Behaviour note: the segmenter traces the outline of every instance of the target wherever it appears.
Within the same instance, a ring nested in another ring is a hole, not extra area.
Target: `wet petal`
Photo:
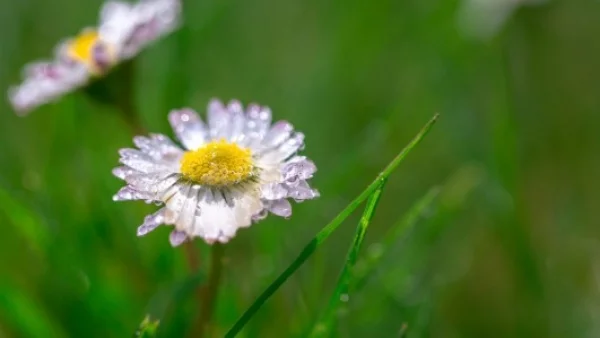
[[[288,196],[296,200],[297,201],[301,201],[309,199],[313,199],[320,196],[318,191],[310,188],[310,187],[306,181],[301,181],[298,185],[294,187],[288,187],[289,191]]]
[[[127,176],[133,175],[136,174],[140,174],[140,172],[126,166],[123,166],[115,168],[112,171],[113,175],[120,179],[125,180]]]
[[[146,216],[142,225],[138,227],[137,232],[137,236],[143,236],[157,228],[159,225],[163,224],[164,220],[164,209],[161,209],[155,213],[151,215]]]
[[[169,163],[165,163],[161,161],[154,159],[148,155],[138,150],[126,148],[119,150],[120,157],[119,162],[133,169],[143,173],[153,173],[161,171],[171,170]]]
[[[286,121],[279,121],[273,125],[273,126],[266,135],[263,141],[264,148],[269,149],[276,147],[280,145],[284,142],[289,139],[293,131],[293,126]]]
[[[221,101],[214,99],[209,103],[208,109],[207,116],[208,127],[209,125],[211,139],[217,140],[224,139],[229,139],[230,134],[231,124],[230,126],[231,115],[228,109],[223,105]]]
[[[280,216],[286,218],[290,217],[292,213],[292,207],[290,203],[287,199],[279,199],[281,200],[276,200],[271,202],[269,206],[269,211],[274,214],[278,216]]]
[[[284,198],[288,196],[288,191],[284,185],[277,182],[273,182],[262,186],[261,189],[261,198],[268,200],[278,200]]]
[[[267,162],[271,162],[275,163],[284,161],[297,152],[303,149],[304,145],[304,133],[296,132],[286,141],[278,147],[271,150],[266,153],[262,156],[262,159]]]
[[[315,163],[305,157],[301,156],[296,156],[288,161],[284,166],[282,170],[284,179],[287,181],[292,179],[297,178],[304,180],[312,178],[317,169]]]
[[[113,201],[136,200],[147,200],[152,198],[152,196],[146,193],[141,192],[135,189],[130,186],[126,186],[122,188],[113,196]]]
[[[171,125],[174,130],[177,137],[186,148],[190,150],[195,150],[204,144],[208,139],[208,135],[206,127],[195,111],[185,108],[187,109],[174,110],[169,113],[169,120]]]
[[[187,240],[187,236],[185,232],[176,230],[173,230],[170,234],[169,238],[171,246],[175,247],[179,246]]]

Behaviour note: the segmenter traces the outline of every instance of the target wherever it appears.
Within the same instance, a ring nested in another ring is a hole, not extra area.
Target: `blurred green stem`
[[[200,263],[199,256],[193,241],[188,241],[184,243],[184,247],[186,258],[187,264],[189,268],[191,276],[200,270]]]
[[[202,288],[201,293],[200,316],[197,322],[197,327],[194,331],[193,337],[198,337],[211,336],[211,323],[215,306],[215,301],[217,297],[221,280],[223,260],[224,246],[219,243],[215,243],[211,248],[211,263],[208,278],[208,283]]]
[[[125,121],[130,127],[134,134],[146,134],[147,132],[140,118],[140,115],[137,111],[135,103],[135,92],[134,88],[135,72],[134,61],[128,61],[119,66],[121,74],[120,78],[122,82],[121,93],[117,93],[118,97],[116,103]]]

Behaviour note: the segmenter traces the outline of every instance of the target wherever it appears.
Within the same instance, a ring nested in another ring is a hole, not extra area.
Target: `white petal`
[[[263,148],[270,149],[276,147],[280,145],[284,142],[289,139],[293,130],[293,126],[286,121],[279,121],[274,124],[266,135],[263,141]]]
[[[188,109],[183,109],[179,110],[174,110],[169,113],[169,120],[178,138],[185,147],[190,150],[195,150],[204,144],[208,139],[206,128],[204,124],[195,111]]]
[[[239,107],[232,107],[230,104],[229,111],[231,115],[231,120],[230,125],[231,123],[229,139],[232,142],[243,144],[245,125],[246,127],[246,117],[243,111],[241,104],[240,103]]]
[[[128,3],[123,2],[109,1],[104,4],[100,12],[100,22],[110,21],[116,17],[127,17],[133,7]]]
[[[309,199],[313,199],[320,196],[319,191],[311,189],[307,182],[302,180],[297,186],[293,187],[288,187],[289,192],[288,193],[288,197],[293,198],[297,201],[301,201]]]
[[[280,216],[286,218],[290,217],[292,213],[292,207],[290,203],[287,199],[279,199],[281,200],[276,200],[271,202],[269,206],[269,211],[274,214],[278,216]]]
[[[189,234],[194,234],[195,220],[196,211],[198,208],[198,201],[200,193],[200,186],[196,185],[190,187],[186,192],[184,203],[179,211],[179,215],[177,220],[175,224],[177,230],[183,231]]]
[[[255,223],[264,219],[268,216],[268,209],[265,208],[261,210],[256,214],[252,216],[252,221],[255,222]]]
[[[130,186],[126,186],[122,188],[113,196],[113,201],[136,200],[147,200],[152,199],[152,196],[146,193],[145,193],[138,191]]]
[[[303,156],[295,156],[287,162],[284,166],[282,170],[284,180],[288,181],[297,178],[303,180],[310,179],[317,170],[316,165],[310,160]]]
[[[149,174],[167,171],[170,172],[179,172],[180,163],[179,162],[180,155],[179,151],[175,152],[170,151],[166,153],[158,153],[165,151],[165,149],[159,148],[152,148],[156,151],[151,154],[139,150],[126,148],[119,151],[121,157],[119,161],[129,167],[140,172]]]
[[[137,236],[143,236],[157,228],[159,225],[163,224],[164,220],[164,213],[165,209],[161,209],[155,213],[151,215],[146,216],[142,225],[138,227],[137,232]]]
[[[117,177],[118,178],[125,180],[127,176],[134,175],[138,174],[139,176],[140,172],[126,166],[122,166],[120,167],[114,168],[112,171],[113,175]]]
[[[188,198],[188,194],[192,185],[185,183],[173,185],[171,189],[175,191],[173,194],[162,199],[166,203],[166,208],[173,212],[176,216],[175,220],[168,223],[175,224],[179,217],[179,215],[185,204]]]
[[[261,198],[268,200],[278,200],[287,197],[288,191],[284,185],[276,182],[272,182],[274,183],[269,183],[261,186]]]
[[[176,230],[173,230],[170,234],[169,238],[171,246],[175,247],[179,246],[187,240],[187,236],[185,232],[180,231]]]
[[[136,174],[130,175],[126,177],[126,182],[131,186],[137,190],[143,192],[147,192],[156,195],[166,190],[179,181],[179,175],[166,171],[162,171],[164,172],[160,172],[149,174]]]
[[[98,29],[99,35],[102,41],[116,48],[118,53],[121,54],[123,47],[130,37],[139,21],[134,10],[134,6],[123,2],[107,2],[102,8],[100,16],[100,23]]]
[[[267,162],[275,163],[284,161],[293,155],[304,147],[304,133],[297,132],[290,138],[278,147],[273,149],[262,155],[261,160]]]
[[[32,69],[27,71],[28,75],[20,85],[11,87],[8,92],[9,100],[11,104],[18,114],[24,115],[38,106],[55,100],[67,93],[85,84],[90,75],[86,67],[80,64],[69,66],[59,63],[53,63],[47,65],[46,69],[42,69],[34,65]]]
[[[211,138],[216,140],[225,139],[229,139],[230,133],[230,121],[231,115],[227,109],[223,105],[221,101],[214,99],[209,102],[207,117],[207,121],[209,126]]]
[[[196,220],[196,227],[194,235],[202,237],[210,244],[216,241],[225,242],[235,236],[238,228],[247,227],[252,224],[252,217],[262,210],[263,206],[257,193],[253,192],[228,192],[224,199],[220,191],[215,193],[207,194],[204,200],[199,205],[199,214]]]
[[[156,160],[165,160],[169,161],[179,159],[179,158],[183,152],[180,148],[167,137],[160,134],[153,134],[149,137],[137,136],[133,139],[135,145],[144,153]]]
[[[246,114],[246,123],[244,145],[254,150],[259,150],[263,139],[269,129],[271,121],[271,113],[269,108],[265,107],[261,107],[255,104],[251,104],[247,107]]]
[[[250,104],[247,108],[246,113],[248,120],[256,123],[251,129],[255,130],[263,135],[267,132],[269,127],[271,124],[272,114],[270,108],[266,107],[262,107],[258,105],[254,104]]]

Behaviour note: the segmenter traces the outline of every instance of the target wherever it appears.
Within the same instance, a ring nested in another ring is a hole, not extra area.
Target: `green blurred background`
[[[277,119],[287,119],[307,135],[306,153],[320,168],[313,182],[323,197],[297,205],[290,221],[272,217],[240,234],[226,246],[224,274],[213,326],[214,337],[222,335],[322,226],[355,197],[436,111],[442,114],[439,123],[390,179],[366,240],[373,251],[388,229],[432,186],[442,186],[440,195],[419,222],[386,255],[359,292],[350,295],[349,309],[340,316],[337,337],[397,337],[404,322],[408,325],[408,337],[600,337],[600,135],[600,2],[589,0],[559,0],[529,5],[517,0],[375,0],[293,1],[187,0],[182,29],[144,51],[135,61],[135,99],[144,128],[173,136],[166,119],[169,109],[188,105],[203,113],[211,96],[270,105]],[[184,337],[196,321],[198,308],[190,291],[172,299],[170,290],[188,278],[184,251],[170,248],[166,226],[140,239],[134,233],[145,215],[156,208],[140,202],[113,203],[111,197],[122,185],[109,171],[118,163],[117,149],[131,146],[132,132],[117,111],[79,92],[39,109],[27,118],[17,118],[3,99],[0,108],[0,337],[130,337],[147,312],[171,302],[161,323],[163,337]],[[18,82],[20,69],[29,61],[50,56],[54,43],[96,22],[100,0],[0,0],[0,90]],[[247,337],[303,337],[324,307],[343,263],[358,218],[356,214],[270,299],[241,335]],[[204,268],[209,247],[196,241]]]

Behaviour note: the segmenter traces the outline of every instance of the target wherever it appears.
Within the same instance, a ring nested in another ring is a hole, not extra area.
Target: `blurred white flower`
[[[294,131],[292,124],[280,120],[271,126],[271,112],[269,108],[250,104],[245,110],[238,101],[232,101],[226,106],[216,99],[209,103],[206,125],[192,109],[173,110],[169,115],[169,120],[184,149],[175,144],[167,136],[154,134],[147,137],[135,137],[134,142],[138,149],[120,149],[120,162],[124,165],[113,170],[114,175],[124,180],[128,184],[113,197],[114,201],[131,200],[142,200],[164,206],[157,212],[147,217],[137,231],[138,236],[143,236],[161,224],[175,225],[170,235],[171,245],[176,246],[193,237],[200,237],[210,244],[218,241],[224,243],[234,237],[238,229],[247,227],[271,213],[286,218],[291,216],[292,208],[289,199],[299,202],[318,197],[319,193],[311,188],[307,182],[317,170],[315,164],[305,157],[296,154],[304,147],[304,134]]]
[[[134,4],[122,2],[106,2],[101,10],[98,28],[86,28],[77,37],[60,42],[55,51],[54,60],[35,62],[26,66],[22,83],[9,89],[9,99],[17,114],[24,115],[36,107],[58,98],[66,93],[85,85],[93,77],[103,75],[112,67],[120,62],[134,57],[141,49],[177,28],[181,11],[180,0],[141,0]]]
[[[465,34],[472,37],[485,39],[494,36],[502,27],[511,14],[520,6],[541,4],[547,2],[547,0],[463,0],[458,17],[459,23]]]

